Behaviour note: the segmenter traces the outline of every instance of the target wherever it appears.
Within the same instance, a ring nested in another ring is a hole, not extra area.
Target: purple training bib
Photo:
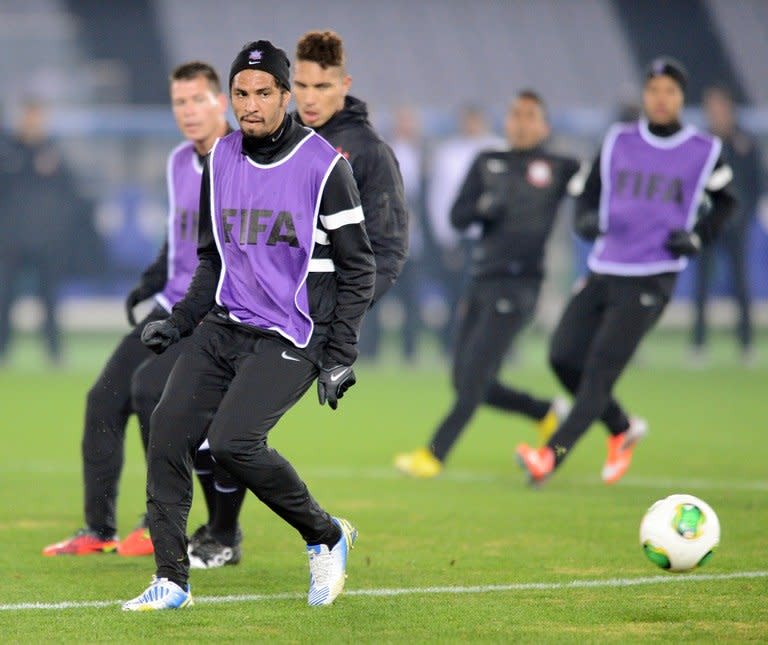
[[[657,137],[649,131],[646,122],[614,125],[606,136],[601,153],[600,237],[596,241],[588,261],[589,268],[596,273],[618,275],[648,275],[681,270],[687,265],[687,258],[673,255],[663,247],[671,231],[679,229],[692,229],[704,187],[715,166],[721,150],[720,140],[689,125],[669,138]]]
[[[314,328],[310,315],[306,282],[313,246],[322,190],[339,155],[325,140],[311,130],[286,158],[269,165],[259,165],[242,153],[242,132],[236,131],[219,140],[212,150],[210,159],[211,209],[215,239],[223,262],[215,302],[226,308],[232,319],[255,327],[276,331],[300,348],[308,344]]]
[[[169,206],[167,238],[168,243],[167,272],[167,281],[162,291],[155,297],[157,302],[169,312],[176,303],[183,298],[187,291],[198,263],[197,248],[200,188],[202,168],[193,144],[188,141],[176,147],[169,156],[167,164],[167,184],[169,192]]]

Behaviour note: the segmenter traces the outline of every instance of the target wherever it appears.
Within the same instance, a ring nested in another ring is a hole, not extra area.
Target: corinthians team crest
[[[546,160],[534,160],[528,165],[526,177],[528,182],[532,185],[538,188],[543,188],[551,184],[553,176],[551,166]]]

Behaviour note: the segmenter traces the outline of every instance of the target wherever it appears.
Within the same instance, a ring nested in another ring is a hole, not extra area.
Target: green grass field
[[[435,357],[409,368],[390,358],[380,366],[360,366],[358,383],[335,413],[318,407],[313,390],[275,429],[272,444],[289,457],[327,510],[353,520],[361,534],[350,560],[347,593],[331,608],[309,609],[305,604],[307,565],[300,537],[252,498],[247,499],[242,519],[245,542],[241,565],[192,574],[196,605],[190,610],[137,615],[121,613],[118,602],[142,592],[154,570],[151,558],[127,559],[112,555],[81,558],[42,558],[40,549],[82,526],[79,446],[85,393],[115,341],[108,337],[70,339],[67,368],[46,369],[36,344],[25,338],[0,376],[3,434],[0,455],[0,642],[178,641],[183,642],[515,642],[743,642],[768,640],[768,451],[765,441],[768,392],[768,359],[748,370],[734,360],[731,342],[719,339],[707,370],[684,369],[682,337],[657,332],[618,388],[629,409],[650,419],[651,431],[626,478],[615,487],[605,487],[598,478],[604,455],[604,431],[595,426],[558,475],[538,491],[527,487],[511,456],[516,442],[535,438],[530,423],[483,409],[476,417],[440,479],[414,482],[396,475],[391,466],[393,453],[422,445],[450,402],[446,369]],[[723,542],[710,564],[694,574],[666,574],[645,559],[638,544],[638,526],[644,511],[654,500],[675,492],[688,492],[706,499],[720,515]],[[131,422],[119,509],[121,533],[130,531],[143,509],[144,470],[136,426]],[[524,338],[516,364],[506,367],[504,378],[542,394],[555,392],[555,384],[544,364],[544,342],[533,333]],[[204,519],[200,499],[195,502],[190,523],[193,528]]]

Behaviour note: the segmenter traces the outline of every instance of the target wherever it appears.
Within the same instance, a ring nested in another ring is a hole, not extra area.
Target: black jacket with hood
[[[349,160],[360,194],[368,236],[374,253],[376,265],[376,281],[373,302],[377,301],[395,282],[401,271],[406,259],[408,248],[408,215],[402,178],[398,163],[391,148],[378,135],[369,121],[366,103],[356,98],[347,95],[344,108],[315,130]],[[299,114],[294,114],[295,119],[300,122]]]

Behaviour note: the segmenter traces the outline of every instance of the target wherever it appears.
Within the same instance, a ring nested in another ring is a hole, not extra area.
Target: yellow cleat
[[[394,462],[397,470],[406,475],[417,478],[432,478],[440,474],[443,468],[442,462],[435,457],[429,449],[425,448],[421,448],[409,453],[404,453],[397,455]]]
[[[544,417],[536,423],[539,447],[546,445],[549,440],[569,413],[571,406],[569,402],[564,399],[556,396],[552,401],[549,409]]]

